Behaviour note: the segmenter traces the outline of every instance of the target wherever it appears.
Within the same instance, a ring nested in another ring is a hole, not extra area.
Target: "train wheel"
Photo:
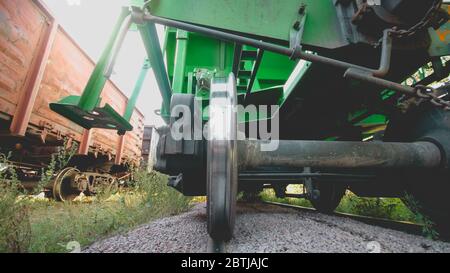
[[[227,241],[232,238],[234,228],[236,204],[236,199],[238,184],[236,141],[237,137],[237,114],[235,110],[236,103],[236,85],[234,76],[231,74],[228,79],[214,79],[211,86],[210,119],[208,126],[207,170],[207,191],[208,231],[210,235],[214,240]]]
[[[441,150],[443,163],[441,168],[433,170],[410,170],[402,177],[406,183],[404,203],[411,208],[412,211],[418,212],[433,222],[435,231],[439,233],[440,237],[444,239],[450,239],[450,200],[448,197],[450,191],[450,111],[438,109],[430,104],[424,104],[419,107],[402,116],[392,118],[385,135],[385,141],[429,141],[435,143]],[[446,85],[446,92],[450,91],[449,85]]]
[[[57,176],[54,181],[53,190],[53,196],[55,200],[64,202],[68,201],[72,201],[82,193],[78,188],[74,186],[74,181],[76,176],[80,174],[80,171],[74,168],[66,168],[61,171]]]
[[[328,182],[318,181],[313,181],[312,179],[308,179],[305,183],[306,192],[309,200],[317,211],[328,214],[334,212],[339,205],[342,199],[345,194],[347,188],[345,185]]]
[[[260,194],[262,191],[261,187],[247,187],[243,190],[242,191],[242,198],[241,200],[248,203],[255,203],[261,201]]]
[[[281,184],[275,184],[274,186],[273,184],[273,189],[277,198],[282,199],[286,198],[287,185]]]

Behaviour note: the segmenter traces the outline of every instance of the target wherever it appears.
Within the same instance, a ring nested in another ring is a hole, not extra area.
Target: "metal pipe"
[[[287,167],[302,168],[306,167],[317,168],[405,168],[409,167],[424,168],[435,168],[440,166],[442,162],[441,153],[440,149],[434,144],[429,142],[405,143],[361,142],[338,142],[316,141],[280,141],[278,149],[274,151],[264,151],[263,146],[266,142],[249,140],[238,142],[238,148],[239,168],[241,171],[270,166],[271,167]]]
[[[384,76],[389,71],[392,47],[392,39],[390,34],[390,30],[385,30],[383,37],[383,44],[380,68],[376,70],[369,68],[313,54],[302,51],[301,48],[289,48],[282,46],[229,33],[191,24],[169,19],[157,17],[150,14],[145,14],[143,18],[144,20],[192,32],[200,33],[217,39],[255,47],[261,49],[289,56],[293,59],[299,58],[307,61],[323,63],[344,69],[355,68],[370,72],[375,76]]]
[[[296,172],[275,172],[271,173],[265,172],[241,172],[239,175],[239,179],[246,180],[254,180],[259,181],[263,180],[276,181],[297,181],[302,180],[308,178],[335,179],[356,180],[367,180],[377,178],[373,175],[363,175],[340,173],[333,173],[311,172],[312,173],[304,172],[300,173]]]
[[[353,79],[373,84],[382,87],[386,89],[398,91],[398,92],[412,96],[416,95],[415,88],[390,81],[379,78],[374,77],[368,72],[363,70],[350,68],[345,72],[344,77]]]
[[[142,20],[164,25],[170,27],[172,27],[202,34],[221,40],[235,43],[238,45],[247,45],[284,55],[289,56],[293,59],[302,59],[306,61],[320,63],[347,70],[344,77],[351,78],[371,83],[381,87],[389,89],[411,96],[417,95],[413,88],[390,81],[382,79],[389,72],[391,64],[392,48],[392,37],[390,29],[385,30],[382,39],[382,51],[379,69],[373,69],[349,63],[303,51],[301,47],[289,48],[282,46],[245,37],[238,35],[191,24],[154,16],[150,14],[144,14]]]
[[[212,29],[191,24],[164,18],[154,16],[150,14],[145,14],[143,18],[146,21],[164,25],[166,26],[184,30],[186,31],[198,33],[225,41],[231,42],[235,42],[239,44],[243,44],[267,50],[268,51],[275,52],[283,55],[292,56],[293,49],[287,48],[286,47],[249,38],[238,35]]]
[[[373,76],[378,77],[383,77],[387,75],[390,69],[391,63],[392,51],[393,43],[390,29],[386,29],[383,34],[382,45],[382,50],[380,66],[378,70],[373,71]]]

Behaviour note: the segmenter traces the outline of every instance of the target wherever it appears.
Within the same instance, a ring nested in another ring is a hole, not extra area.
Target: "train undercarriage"
[[[81,195],[88,196],[94,196],[100,192],[107,191],[112,193],[125,186],[132,180],[131,165],[115,165],[111,158],[104,154],[94,154],[82,155],[76,154],[78,149],[73,150],[73,154],[69,151],[79,146],[75,141],[71,144],[64,140],[51,141],[51,136],[44,146],[41,140],[31,141],[32,137],[22,137],[4,137],[0,150],[1,176],[4,181],[18,180],[22,191],[26,194],[35,194],[44,193],[46,197],[62,202],[73,201]]]
[[[420,210],[434,221],[442,237],[450,233],[450,203],[447,196],[450,178],[450,108],[448,84],[450,47],[448,37],[443,34],[449,27],[448,3],[436,0],[420,1],[334,1],[298,0],[272,1],[265,6],[254,0],[217,1],[197,0],[163,0],[143,2],[123,11],[109,44],[91,79],[93,84],[107,78],[128,30],[134,25],[140,32],[163,99],[160,115],[168,125],[160,129],[151,151],[154,170],[170,175],[168,184],[187,196],[204,195],[208,197],[208,230],[211,237],[219,241],[231,240],[233,234],[237,191],[257,192],[269,184],[281,196],[286,196],[285,187],[290,184],[304,184],[305,194],[296,197],[309,199],[319,211],[332,212],[348,188],[360,196],[395,197],[413,196],[420,205]],[[92,115],[103,86],[91,84],[79,100],[67,99],[51,105],[53,110],[82,126],[106,128]],[[109,123],[121,130],[129,130],[129,125],[113,113],[105,113]],[[165,49],[161,49],[154,24],[166,25]],[[415,71],[433,71],[418,77]]]

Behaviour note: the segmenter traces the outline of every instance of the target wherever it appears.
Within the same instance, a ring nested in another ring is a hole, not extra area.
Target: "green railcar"
[[[407,193],[415,197],[422,205],[423,212],[436,222],[442,235],[450,233],[450,204],[447,200],[450,161],[450,124],[448,84],[450,52],[449,37],[449,5],[441,0],[412,1],[402,0],[347,0],[153,0],[148,2],[134,1],[132,7],[124,9],[106,49],[81,97],[72,97],[51,105],[52,109],[87,129],[96,128],[114,129],[123,134],[131,129],[126,116],[121,117],[109,106],[99,107],[100,96],[126,32],[133,28],[140,32],[163,99],[160,114],[168,125],[159,130],[160,136],[154,146],[153,157],[155,169],[170,175],[169,184],[186,195],[208,195],[208,232],[215,240],[229,240],[232,236],[237,191],[256,194],[264,187],[272,186],[281,198],[289,184],[304,184],[306,192],[302,197],[309,199],[318,210],[329,212],[334,211],[347,188],[362,196],[402,197]],[[160,47],[155,24],[165,25],[164,47]]]

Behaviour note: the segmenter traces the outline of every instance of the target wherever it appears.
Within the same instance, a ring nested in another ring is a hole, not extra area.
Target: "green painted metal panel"
[[[293,25],[298,18],[298,10],[303,3],[307,5],[307,14],[305,30],[302,39],[304,45],[314,46],[313,51],[320,52],[317,48],[336,49],[350,44],[343,36],[333,0],[151,0],[149,8],[151,13],[158,16],[238,33],[248,36],[257,36],[264,40],[281,41],[286,45]],[[181,34],[177,29],[167,29],[164,50],[169,80],[173,83],[174,93],[195,93],[195,72],[199,69],[207,69],[215,72],[217,76],[225,76],[232,70],[235,45],[194,33],[183,33],[190,38],[185,41],[176,38]],[[322,76],[328,72],[323,66],[302,61],[295,62],[284,56],[270,52],[265,52],[249,101],[256,105],[272,105],[287,106],[292,96],[306,95],[321,91]],[[348,109],[349,123],[358,123],[354,125],[368,127],[388,123],[385,115],[369,115],[364,105],[352,105],[352,109]],[[448,40],[448,35],[444,35],[448,29],[448,24],[437,31],[429,30],[433,41],[430,51],[431,56],[449,55],[450,50]],[[203,106],[208,106],[209,93],[204,90],[196,94],[197,99],[203,100]],[[242,64],[246,71],[251,70],[253,64],[251,60]],[[249,122],[249,118],[240,113],[239,118],[240,122]],[[253,50],[247,46],[244,46],[244,50]],[[245,79],[238,79],[244,85]],[[390,96],[381,92],[381,96]],[[332,78],[337,82],[342,79]],[[207,112],[203,118],[208,119]]]
[[[348,44],[342,34],[335,7],[332,0],[181,0],[152,0],[150,4],[150,9],[151,13],[157,16],[223,29],[279,40],[289,41],[290,30],[298,17],[298,12],[301,4],[307,4],[307,15],[306,26],[303,39],[304,44],[327,48],[336,48],[344,46]]]
[[[57,103],[50,103],[50,109],[58,113],[62,116],[68,119],[86,129],[98,128],[116,130],[122,133],[128,131],[132,131],[133,129],[132,125],[112,108],[113,107],[106,103],[104,107],[95,107],[92,112],[87,112],[77,106],[80,100],[80,96],[69,96]]]
[[[168,30],[165,52],[166,52],[167,67],[169,78],[173,80],[173,89],[175,93],[181,93],[190,92],[186,90],[189,78],[187,73],[191,73],[200,68],[216,71],[218,75],[226,75],[231,72],[233,63],[234,45],[229,43],[224,43],[214,39],[193,33],[190,34],[185,59],[185,67],[176,66],[177,58],[176,54],[178,42],[176,38],[176,33],[172,30]],[[279,85],[283,85],[290,75],[297,63],[285,56],[270,52],[265,52],[253,90],[264,89]],[[180,84],[179,80],[175,81],[174,77],[177,69],[184,71],[183,88],[176,87],[175,83]],[[252,65],[251,63],[246,63],[246,69],[250,70]]]

